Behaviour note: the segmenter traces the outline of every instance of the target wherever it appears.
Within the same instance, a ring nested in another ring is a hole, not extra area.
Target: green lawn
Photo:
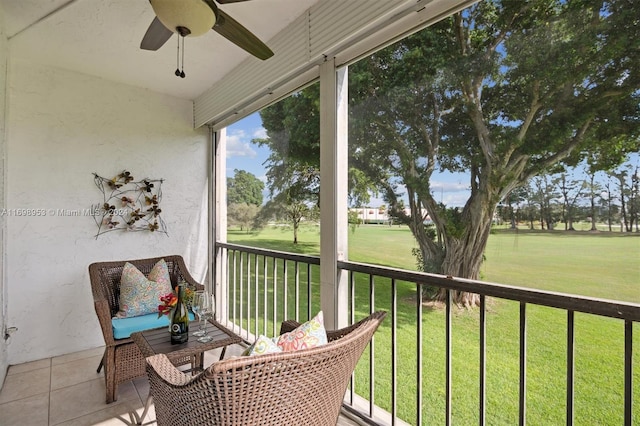
[[[640,303],[640,236],[615,233],[496,231],[489,239],[482,279],[488,281]],[[576,424],[595,425],[617,425],[623,422],[623,325],[620,321],[579,314],[576,318],[576,381],[575,416]],[[528,306],[528,389],[527,417],[529,425],[565,424],[566,312],[551,308]],[[487,425],[518,424],[518,375],[519,303],[489,299],[487,321]],[[478,423],[478,311],[455,311],[453,323],[453,423],[465,425]],[[415,340],[416,296],[415,283],[397,282],[398,315],[397,334],[398,372],[397,391],[398,415],[409,423],[415,424],[415,370],[417,349]],[[423,418],[425,424],[444,424],[444,312],[441,308],[423,307]],[[411,250],[415,245],[406,227],[360,226],[349,237],[349,259],[356,261],[382,264],[407,269],[416,269]],[[263,230],[259,235],[229,231],[229,242],[315,255],[319,254],[319,229],[315,227],[302,230],[297,247],[291,244],[292,231],[280,228]],[[390,411],[391,318],[388,318],[375,337],[376,364],[375,403]],[[356,277],[356,317],[364,317],[369,311],[369,292],[367,276]],[[376,280],[375,308],[390,311],[391,303],[390,285],[382,280]],[[634,362],[634,423],[640,423],[640,356],[636,355]],[[368,351],[356,371],[356,391],[368,397]],[[318,273],[314,271],[312,292],[317,295]],[[635,326],[634,348],[640,347],[640,333]],[[293,304],[293,292],[288,290],[289,313]],[[279,289],[276,303],[279,307],[284,295]],[[313,312],[319,308],[314,297]]]

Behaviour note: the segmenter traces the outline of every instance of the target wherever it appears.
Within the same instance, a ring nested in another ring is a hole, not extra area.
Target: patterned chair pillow
[[[323,322],[323,314],[321,310],[315,317],[290,332],[271,338],[271,339],[261,334],[253,344],[243,351],[242,356],[262,355],[264,354],[275,353],[305,349],[326,344],[328,341],[325,328]]]
[[[120,309],[116,316],[121,318],[138,316],[157,312],[160,297],[172,292],[170,277],[167,265],[163,258],[155,264],[147,277],[133,265],[127,262],[124,266],[121,278],[119,307]]]
[[[265,354],[282,352],[282,349],[271,339],[263,335],[260,335],[257,340],[242,353],[243,356],[261,355]]]
[[[277,339],[277,346],[284,351],[288,351],[305,349],[326,344],[328,341],[325,327],[323,321],[323,313],[321,310],[314,318],[302,324],[298,327],[290,332],[282,334]]]

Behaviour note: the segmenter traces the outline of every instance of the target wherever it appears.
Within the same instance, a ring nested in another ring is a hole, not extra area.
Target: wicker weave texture
[[[150,382],[150,392],[153,397],[158,425],[175,426],[211,425],[242,426],[257,425],[294,425],[335,426],[349,381],[358,361],[377,328],[385,317],[386,312],[377,312],[350,327],[328,333],[329,343],[319,347],[297,351],[238,358],[216,362],[201,374],[192,377],[186,376],[174,367],[163,354],[147,358],[147,371]],[[282,325],[281,331],[289,330],[295,323],[289,321]]]
[[[175,255],[168,256],[133,260],[99,262],[89,265],[89,274],[94,302],[94,306],[105,342],[105,353],[103,359],[106,388],[106,403],[117,401],[117,388],[119,384],[145,375],[145,361],[140,351],[131,338],[121,339],[114,339],[111,322],[112,317],[119,311],[120,281],[124,264],[128,262],[134,265],[147,277],[153,267],[159,260],[164,259],[167,264],[173,287],[182,280],[199,289],[204,287],[195,281],[188,271],[182,257]]]

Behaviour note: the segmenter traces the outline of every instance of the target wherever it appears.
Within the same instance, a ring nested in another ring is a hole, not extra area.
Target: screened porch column
[[[325,324],[329,330],[347,326],[349,317],[348,310],[348,283],[347,274],[338,270],[336,261],[347,259],[348,239],[347,203],[348,191],[347,183],[348,161],[347,115],[348,111],[347,68],[336,70],[334,59],[324,62],[320,67],[320,214],[321,219],[320,254],[321,259],[320,272],[321,293],[320,298]]]
[[[213,236],[213,240],[209,245],[211,252],[215,245],[215,241],[227,242],[227,222],[226,185],[226,128],[221,129],[213,132],[213,158],[211,159],[212,169],[210,172],[209,182],[213,187],[213,203],[210,204],[212,210],[210,216],[213,220],[213,230],[209,233]],[[211,263],[213,272],[212,282],[213,288],[210,290],[216,295],[216,318],[226,321],[228,309],[227,303],[226,284],[226,256],[222,256],[222,250],[220,249],[211,253],[213,263]]]

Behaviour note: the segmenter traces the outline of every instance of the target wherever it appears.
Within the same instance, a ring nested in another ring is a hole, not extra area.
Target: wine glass
[[[204,335],[198,338],[197,340],[202,343],[210,342],[213,338],[212,336],[208,335],[206,330],[209,319],[213,319],[215,311],[215,301],[214,296],[209,293],[208,291],[204,290],[200,298],[199,311],[199,315],[201,319],[204,319]]]
[[[202,317],[200,313],[202,301],[205,296],[204,293],[207,291],[201,290],[197,290],[194,294],[191,304],[192,312],[198,317],[199,323],[199,329],[193,333],[194,336],[201,337],[205,335],[205,331],[202,324]]]

